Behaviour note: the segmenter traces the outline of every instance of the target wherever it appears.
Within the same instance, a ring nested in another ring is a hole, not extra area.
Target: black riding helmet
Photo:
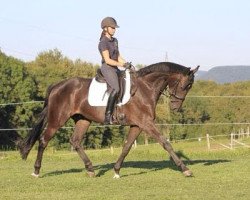
[[[101,28],[104,29],[106,27],[119,28],[119,27],[115,19],[111,17],[107,17],[103,19],[101,23]]]

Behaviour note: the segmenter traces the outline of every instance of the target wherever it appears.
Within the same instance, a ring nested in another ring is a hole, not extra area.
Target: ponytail
[[[99,40],[101,41],[101,40],[105,35],[106,31],[103,29]]]

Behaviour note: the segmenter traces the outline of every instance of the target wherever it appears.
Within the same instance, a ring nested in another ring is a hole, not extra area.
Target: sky
[[[97,0],[0,0],[0,48],[5,54],[27,61],[33,61],[39,53],[56,48],[60,50],[64,56],[74,60],[79,58],[85,61],[100,64],[101,59],[98,49],[98,44],[101,31],[100,24],[102,19],[107,16],[115,17],[120,27],[115,35],[119,42],[120,53],[125,60],[131,62],[135,65],[140,64],[147,65],[164,61],[174,62],[192,68],[200,65],[202,70],[206,71],[216,66],[231,65],[250,65],[250,0],[244,0],[162,0],[109,0],[103,1]]]

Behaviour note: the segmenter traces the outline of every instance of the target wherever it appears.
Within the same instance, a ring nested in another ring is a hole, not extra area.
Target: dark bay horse
[[[119,174],[122,163],[129,152],[134,141],[138,137],[142,130],[159,142],[162,147],[168,152],[177,166],[178,166],[185,176],[191,176],[192,173],[185,165],[176,154],[167,139],[160,134],[155,125],[155,113],[156,105],[161,94],[165,90],[169,91],[170,105],[171,110],[178,111],[181,107],[184,100],[194,81],[194,75],[197,71],[199,66],[192,70],[189,68],[173,63],[167,62],[161,62],[146,67],[134,72],[133,80],[135,84],[136,89],[128,103],[116,110],[122,112],[126,117],[126,125],[131,126],[121,154],[114,166],[115,178],[120,178]],[[92,163],[81,146],[81,142],[92,121],[99,123],[103,123],[104,119],[105,107],[94,107],[89,105],[88,100],[88,92],[91,80],[86,78],[72,78],[58,83],[48,88],[47,96],[44,105],[40,118],[28,136],[19,143],[20,152],[23,159],[26,159],[35,142],[39,140],[38,152],[36,161],[34,167],[35,169],[32,175],[38,178],[42,160],[43,153],[49,142],[59,128],[63,126],[69,118],[73,118],[75,122],[75,128],[72,136],[70,142],[83,161],[86,169],[89,176],[95,176]]]

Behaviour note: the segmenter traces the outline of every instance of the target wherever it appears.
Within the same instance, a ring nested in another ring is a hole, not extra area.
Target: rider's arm
[[[123,64],[126,63],[125,58],[124,60],[120,54],[119,54],[118,58],[118,62],[123,63]]]
[[[103,52],[102,50],[102,55],[106,64],[113,66],[123,66],[125,62],[124,58],[123,60],[119,55],[118,59],[118,61],[116,61],[110,58],[109,52],[108,50],[104,50]],[[121,58],[119,60],[119,57]]]

